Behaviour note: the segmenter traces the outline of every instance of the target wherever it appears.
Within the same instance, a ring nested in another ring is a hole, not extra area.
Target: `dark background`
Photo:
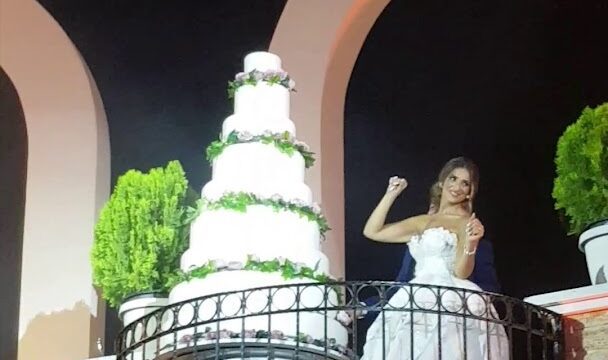
[[[15,88],[12,82],[0,67],[0,287],[2,291],[0,298],[0,359],[16,359],[18,331],[20,293],[21,267],[25,205],[27,161],[27,138],[26,125],[22,106]]]
[[[361,234],[364,222],[385,189],[387,178],[396,174],[407,177],[410,185],[388,218],[394,220],[426,210],[428,189],[445,160],[466,154],[479,164],[482,180],[474,209],[487,228],[486,238],[494,244],[497,270],[505,294],[519,297],[589,284],[583,253],[578,252],[576,237],[567,237],[551,200],[556,141],[567,125],[575,120],[585,105],[595,106],[608,100],[608,49],[605,45],[608,5],[601,0],[561,1],[470,1],[462,2],[393,0],[380,16],[363,46],[349,85],[345,111],[346,269],[347,279],[394,279],[404,250],[402,245],[383,245],[366,241]],[[130,168],[148,169],[179,158],[195,190],[210,179],[210,168],[202,155],[206,146],[218,136],[222,122],[232,111],[226,95],[226,84],[242,67],[243,56],[250,51],[267,49],[285,1],[118,1],[40,0],[41,4],[55,17],[83,55],[99,87],[109,121],[113,180]],[[106,350],[119,327],[114,313],[109,313]]]

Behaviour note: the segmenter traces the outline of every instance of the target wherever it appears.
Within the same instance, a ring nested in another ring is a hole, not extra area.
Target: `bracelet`
[[[464,251],[464,255],[471,256],[469,255],[474,255],[476,253],[477,247],[475,247],[472,251],[468,251],[465,245]]]

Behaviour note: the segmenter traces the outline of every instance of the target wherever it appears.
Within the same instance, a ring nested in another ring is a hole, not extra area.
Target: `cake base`
[[[337,311],[326,309],[340,304],[335,290],[322,284],[311,284],[310,279],[283,279],[280,274],[241,270],[237,271],[224,271],[208,275],[203,279],[195,279],[181,283],[174,287],[169,296],[169,305],[174,304],[176,312],[166,313],[161,322],[187,328],[177,332],[177,340],[182,341],[208,335],[211,332],[226,332],[237,334],[265,331],[279,338],[294,340],[303,336],[310,340],[327,341],[333,344],[346,347],[348,339],[347,330],[336,318]],[[286,287],[259,288],[266,286],[280,286],[291,285]],[[198,301],[187,301],[200,297],[206,297]],[[195,322],[203,325],[187,327]]]
[[[341,354],[335,351],[325,351],[325,349],[317,346],[305,344],[296,344],[292,342],[282,342],[261,340],[256,342],[226,341],[222,341],[216,344],[215,341],[184,348],[160,355],[157,360],[179,359],[181,360],[228,359],[244,359],[257,360],[278,359],[320,360],[329,359],[344,360],[352,358],[344,354]]]

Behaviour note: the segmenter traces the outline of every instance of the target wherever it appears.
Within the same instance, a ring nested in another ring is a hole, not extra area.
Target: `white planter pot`
[[[168,297],[159,297],[159,294],[155,293],[144,293],[127,298],[120,307],[117,314],[123,323],[123,326],[127,326],[134,321],[164,306],[168,305]]]
[[[587,265],[591,281],[593,285],[605,283],[608,276],[608,220],[604,220],[593,225],[581,234],[579,238],[579,249],[586,254]]]
[[[118,311],[118,315],[125,327],[141,318],[162,307],[168,305],[168,297],[162,297],[157,293],[143,293],[128,298],[123,302]],[[126,347],[135,346],[135,348],[124,355],[126,359],[133,360],[153,360],[159,355],[155,352],[160,348],[160,339],[147,340],[142,343],[146,335],[145,330],[148,324],[136,325],[135,328],[129,331],[126,338]]]

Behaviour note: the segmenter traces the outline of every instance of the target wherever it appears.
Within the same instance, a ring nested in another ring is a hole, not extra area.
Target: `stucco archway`
[[[320,202],[332,228],[323,247],[324,252],[330,257],[332,274],[338,277],[344,277],[344,163],[343,125],[346,91],[353,67],[366,37],[377,19],[390,0],[288,0],[282,14],[270,46],[270,51],[281,56],[285,67],[297,82],[298,94],[292,97],[291,116],[297,127],[298,137],[306,141],[317,154],[317,163],[307,174],[307,182],[313,191],[316,201]]]
[[[19,322],[19,358],[71,359],[85,358],[94,353],[96,337],[103,336],[103,306],[98,308],[98,298],[91,284],[89,252],[93,239],[92,231],[98,211],[109,195],[110,175],[110,156],[107,124],[99,93],[86,65],[75,47],[54,19],[35,0],[1,0],[0,5],[0,65],[12,81],[21,102],[27,130],[28,145],[26,194],[23,241]]]

